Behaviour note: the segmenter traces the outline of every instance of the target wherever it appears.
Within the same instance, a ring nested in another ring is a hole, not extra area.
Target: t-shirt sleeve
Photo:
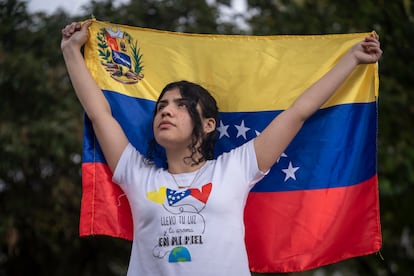
[[[113,174],[112,180],[116,183],[122,187],[129,184],[134,179],[134,175],[138,170],[144,166],[144,159],[143,155],[138,152],[133,145],[129,143],[124,150],[118,162]]]
[[[233,173],[244,175],[244,179],[248,184],[250,188],[251,188],[265,176],[269,172],[263,172],[259,170],[256,155],[254,148],[254,143],[252,139],[244,144],[236,148],[229,152],[222,155],[224,167],[228,167],[229,169],[233,170]]]

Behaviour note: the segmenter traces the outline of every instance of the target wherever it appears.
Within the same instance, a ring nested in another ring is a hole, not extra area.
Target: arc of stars
[[[296,175],[295,173],[301,168],[299,167],[294,167],[291,161],[289,161],[288,167],[280,170],[285,174],[284,182],[285,182],[290,179],[296,180]],[[252,129],[251,128],[247,127],[244,120],[242,120],[240,124],[241,125],[235,125],[233,126],[237,129],[237,133],[235,138],[242,137],[246,140],[247,140],[247,132]],[[231,138],[228,132],[228,130],[230,125],[225,125],[221,119],[218,128],[217,126],[217,130],[219,133],[219,139],[221,139],[225,137]],[[279,163],[280,159],[283,158],[287,158],[288,156],[283,152],[276,161],[276,163]],[[260,131],[254,130],[256,136],[260,135]]]

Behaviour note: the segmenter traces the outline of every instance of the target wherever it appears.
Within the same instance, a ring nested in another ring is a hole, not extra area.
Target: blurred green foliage
[[[52,14],[28,13],[26,1],[2,0],[0,4],[0,90],[1,94],[0,113],[0,275],[125,275],[131,246],[127,241],[105,237],[78,238],[78,232],[81,191],[81,156],[83,121],[83,112],[73,92],[60,52],[60,29],[68,23],[89,18],[92,14],[98,19],[123,24],[182,32],[265,35],[272,34],[320,34],[376,31],[380,35],[384,55],[380,62],[379,133],[379,173],[383,240],[382,259],[378,254],[352,259],[311,271],[290,275],[412,275],[414,271],[414,217],[412,209],[414,190],[414,136],[411,131],[414,118],[414,69],[414,30],[413,3],[408,0],[387,1],[383,0],[350,1],[306,0],[248,0],[248,11],[223,19],[220,11],[231,4],[230,0],[213,1],[195,0],[137,0],[115,6],[112,1],[92,1],[84,7],[84,13],[72,17],[61,9]],[[236,23],[243,19],[248,29]]]

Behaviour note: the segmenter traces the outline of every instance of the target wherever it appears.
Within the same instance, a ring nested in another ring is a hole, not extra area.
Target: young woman
[[[131,206],[134,224],[134,237],[128,275],[250,275],[244,240],[243,212],[247,196],[252,186],[263,177],[299,131],[305,121],[327,101],[358,64],[376,63],[382,54],[378,37],[367,37],[355,46],[324,76],[305,91],[289,108],[274,119],[259,136],[228,153],[223,154],[213,161],[213,153],[218,112],[216,102],[206,90],[197,84],[184,81],[169,84],[163,90],[157,102],[153,120],[155,142],[165,149],[168,169],[159,168],[152,164],[130,144],[119,124],[112,116],[110,106],[85,65],[80,49],[87,39],[88,22],[82,26],[78,23],[73,23],[63,28],[61,46],[66,65],[77,96],[91,121],[95,132],[108,164],[114,175],[113,179],[126,193]]]

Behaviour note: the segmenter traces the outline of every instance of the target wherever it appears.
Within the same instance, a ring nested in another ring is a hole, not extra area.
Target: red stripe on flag
[[[284,192],[250,192],[245,209],[246,242],[251,271],[262,272],[276,271],[283,272],[302,271],[337,262],[348,258],[370,254],[378,251],[381,246],[377,175],[366,181],[356,185],[338,188]],[[82,168],[83,193],[81,210],[80,231],[80,236],[97,235],[105,235],[132,240],[133,236],[133,228],[131,210],[127,199],[122,190],[111,180],[112,174],[105,163],[83,163]]]
[[[80,226],[80,236],[95,235],[105,235],[132,240],[133,236],[133,227],[131,211],[129,203],[122,189],[116,184],[111,181],[112,174],[108,166],[102,163],[82,163],[82,181],[83,191],[81,207]]]
[[[246,245],[249,256],[250,267],[252,271],[261,272],[276,271],[281,272],[302,271],[337,262],[348,258],[370,254],[378,251],[381,246],[381,232],[380,228],[377,175],[366,181],[352,186],[338,188],[285,192],[251,192],[248,198],[245,213],[246,235]]]

